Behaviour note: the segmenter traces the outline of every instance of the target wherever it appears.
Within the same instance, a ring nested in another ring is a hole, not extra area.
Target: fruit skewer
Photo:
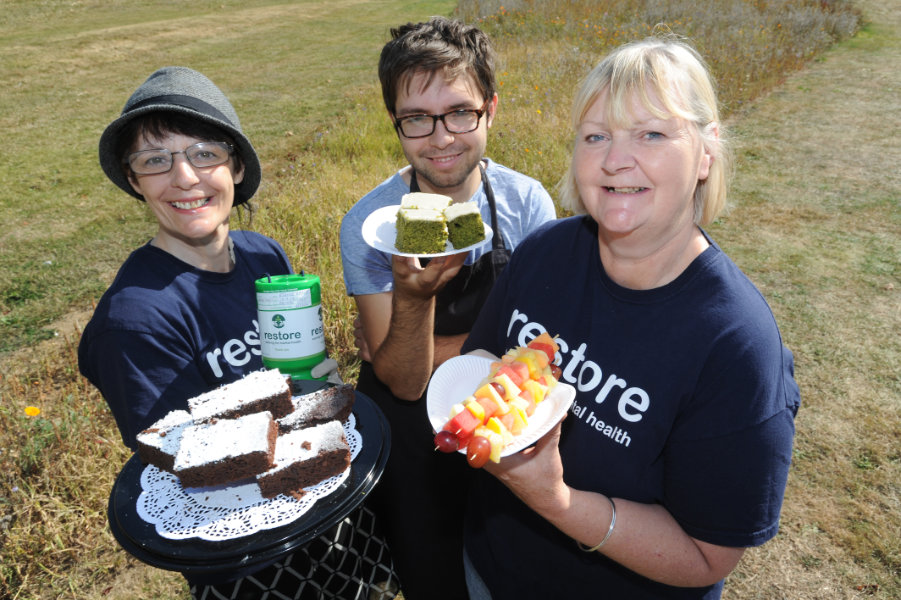
[[[489,374],[472,394],[461,402],[453,405],[448,421],[434,437],[435,449],[449,453],[465,449],[468,463],[475,468],[481,468],[488,461],[499,462],[503,448],[510,444],[528,425],[528,420],[556,383],[560,375],[560,368],[553,362],[559,346],[549,334],[543,333],[523,347],[511,349],[490,366]]]

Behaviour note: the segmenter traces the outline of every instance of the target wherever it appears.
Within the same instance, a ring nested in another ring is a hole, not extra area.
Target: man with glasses
[[[379,72],[384,101],[408,164],[361,199],[345,216],[340,233],[346,293],[354,297],[360,315],[355,332],[362,362],[357,389],[377,401],[391,423],[392,445],[388,466],[370,501],[386,531],[405,599],[466,598],[462,553],[462,520],[470,470],[462,456],[435,453],[423,394],[431,371],[450,357],[456,356],[496,278],[514,247],[531,231],[556,216],[551,198],[539,182],[485,158],[487,135],[496,114],[498,100],[494,70],[495,55],[487,36],[479,29],[443,18],[397,27],[380,55]],[[362,237],[362,223],[378,208],[400,204],[402,195],[416,191],[444,194],[456,202],[474,201],[494,233],[493,238],[470,252],[425,260],[391,255],[371,248]]]

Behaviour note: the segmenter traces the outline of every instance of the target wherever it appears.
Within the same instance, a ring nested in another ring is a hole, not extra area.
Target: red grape
[[[506,390],[503,385],[498,382],[494,381],[495,382],[491,382],[491,385],[500,396],[503,399],[506,395]]]
[[[551,373],[555,379],[559,380],[560,379],[562,374],[562,370],[561,367],[555,364],[550,364]]]
[[[475,435],[470,441],[467,448],[467,459],[470,465],[474,468],[481,468],[489,459],[491,451],[491,444],[488,439],[480,435]]]
[[[435,435],[434,442],[437,450],[447,453],[452,453],[457,451],[459,447],[459,441],[456,435],[449,431],[441,431]]]

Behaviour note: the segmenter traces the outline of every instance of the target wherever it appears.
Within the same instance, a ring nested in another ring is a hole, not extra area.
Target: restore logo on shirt
[[[255,356],[261,356],[259,331],[260,331],[258,320],[252,319],[253,328],[245,331],[241,339],[234,338],[224,342],[220,348],[215,348],[205,354],[207,362],[217,380],[223,378],[224,374],[220,361],[223,361],[229,365],[236,367],[241,367],[245,365]]]

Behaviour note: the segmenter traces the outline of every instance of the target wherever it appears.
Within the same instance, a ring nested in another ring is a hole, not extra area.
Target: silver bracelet
[[[609,539],[614,529],[616,521],[616,507],[612,497],[606,496],[606,497],[610,503],[612,510],[612,516],[608,530],[605,536],[601,542],[594,546],[589,548],[585,546],[577,540],[576,543],[581,550],[585,552],[591,552],[599,550]]]

